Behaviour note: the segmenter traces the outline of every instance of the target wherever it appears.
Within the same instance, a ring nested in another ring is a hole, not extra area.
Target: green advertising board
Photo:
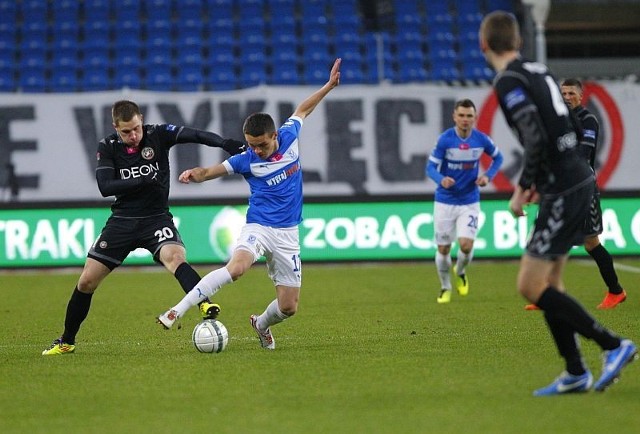
[[[434,258],[436,248],[433,239],[433,203],[429,201],[407,202],[311,203],[305,205],[303,222],[300,227],[301,256],[306,261],[415,260]],[[88,249],[97,237],[110,213],[109,208],[66,208],[62,209],[22,209],[0,210],[0,268],[83,265]],[[195,264],[222,263],[228,258],[244,221],[245,206],[198,206],[172,206],[172,212],[187,248],[189,261]],[[526,218],[515,219],[509,212],[507,200],[483,200],[480,227],[474,253],[476,258],[508,258],[521,256],[536,209],[531,207]],[[601,241],[613,255],[640,255],[640,198],[617,198],[602,200],[604,228]],[[124,264],[152,264],[150,253],[139,248],[131,254]],[[573,254],[584,255],[583,249],[575,248]]]

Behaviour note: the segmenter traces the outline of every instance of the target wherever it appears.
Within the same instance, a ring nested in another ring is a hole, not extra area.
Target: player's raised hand
[[[332,88],[338,86],[339,84],[340,76],[340,72],[341,58],[337,58],[334,63],[331,70],[329,80],[327,84],[329,84]]]

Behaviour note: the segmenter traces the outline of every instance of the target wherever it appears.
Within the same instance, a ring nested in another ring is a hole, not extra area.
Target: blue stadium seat
[[[347,64],[343,63],[340,70],[341,74],[341,83],[348,84],[357,84],[363,81],[365,76],[363,70],[362,65],[355,63]]]
[[[405,61],[399,64],[399,69],[396,81],[400,83],[417,82],[425,82],[428,78],[428,74],[423,62],[416,60],[414,61]]]
[[[16,51],[14,47],[0,48],[0,69],[8,69],[6,68],[14,69],[16,66]]]
[[[77,23],[80,18],[80,3],[76,0],[55,0],[55,7],[51,8],[54,23],[62,22],[66,21],[73,22],[75,21]]]
[[[298,59],[298,54],[295,46],[291,46],[285,45],[286,46],[273,47],[273,51],[271,57],[272,61],[276,63],[295,63]]]
[[[148,20],[150,24],[156,21],[170,21],[172,17],[173,12],[172,7],[172,0],[147,0],[145,3],[145,11],[144,13]]]
[[[77,68],[80,64],[78,52],[75,48],[69,48],[65,49],[61,49],[53,51],[50,61],[52,68],[63,68],[67,69],[72,68]]]
[[[245,88],[257,86],[261,84],[266,84],[268,80],[267,75],[265,68],[257,65],[253,67],[249,67],[241,68],[241,72],[239,82],[240,88]]]
[[[176,62],[176,66],[181,67],[182,65],[187,66],[194,66],[201,67],[203,63],[203,57],[201,51],[198,47],[186,47],[177,51]]]
[[[491,12],[497,10],[513,11],[514,9],[513,0],[486,0],[486,6],[487,12]]]
[[[208,74],[205,77],[205,83],[208,88],[215,91],[220,90],[232,90],[238,87],[235,71],[232,65],[218,65],[210,67]]]
[[[118,89],[122,89],[126,88],[133,89],[142,89],[142,82],[139,70],[129,69],[115,69],[113,76],[113,88]]]
[[[30,68],[26,69],[21,69],[19,75],[19,86],[22,91],[28,93],[40,93],[46,91],[46,73],[44,68]]]
[[[28,17],[28,21],[31,23],[41,23],[46,24],[48,17],[48,2],[43,1],[39,0],[25,0],[20,3],[23,17]]]
[[[290,62],[281,62],[273,64],[272,71],[270,80],[270,84],[277,85],[296,85],[300,83],[300,77],[297,71],[297,64]]]
[[[482,0],[454,0],[454,5],[458,13],[470,13],[472,14],[481,12],[481,4]]]
[[[110,64],[109,49],[107,44],[97,47],[85,47],[82,51],[82,61],[83,67],[96,68],[102,68],[106,69]]]
[[[111,89],[111,81],[107,69],[99,67],[85,67],[82,72],[82,76],[79,82],[79,87],[81,91],[99,91]]]
[[[468,61],[462,62],[463,67],[462,72],[464,78],[472,80],[491,80],[494,76],[494,72],[489,68],[484,59],[480,59],[473,61]]]
[[[157,46],[153,47],[148,47],[145,53],[145,64],[152,67],[158,66],[165,67],[169,67],[173,65],[172,53],[170,48],[164,47]]]
[[[214,67],[218,64],[229,64],[233,65],[235,61],[235,54],[233,46],[229,45],[221,45],[217,46],[210,46],[209,49],[207,58],[205,59],[207,63]],[[260,52],[264,53],[264,50],[260,50]]]
[[[267,0],[267,9],[272,19],[278,22],[278,24],[284,19],[286,20],[287,16],[293,18],[295,15],[295,8],[296,4],[294,0]]]
[[[177,73],[175,90],[180,91],[197,91],[202,88],[204,80],[201,67],[195,65],[179,66]]]
[[[156,67],[147,70],[145,82],[145,86],[147,90],[162,91],[172,91],[174,84],[174,79],[170,68],[164,68]]]
[[[16,87],[15,74],[13,68],[0,68],[0,92],[14,92]]]
[[[42,69],[46,68],[48,62],[47,57],[47,50],[42,46],[37,46],[33,48],[24,48],[20,50],[20,56],[19,65],[21,69],[30,68],[35,68]]]
[[[65,69],[54,69],[50,78],[48,88],[49,92],[74,92],[78,90],[78,81],[76,71],[72,69]]]
[[[107,23],[110,18],[111,12],[111,0],[85,0],[84,5],[85,27],[93,23]]]
[[[203,15],[203,5],[201,0],[180,0],[179,6],[176,10],[178,14],[178,18],[180,22],[191,20],[197,21],[201,22]]]
[[[322,62],[305,62],[304,69],[303,80],[305,84],[324,84],[327,80],[329,76],[330,66],[328,63]]]
[[[159,19],[149,20],[147,27],[147,36],[145,45],[155,45],[157,41],[162,41],[158,43],[162,45],[168,42],[171,46],[175,24],[169,19],[163,18]]]
[[[318,62],[329,63],[332,59],[329,50],[329,45],[326,43],[320,43],[318,44],[310,44],[304,45],[302,55],[302,59],[304,63],[311,63]]]
[[[454,59],[448,59],[444,58],[442,59],[432,60],[431,67],[431,74],[432,79],[442,81],[451,81],[460,79],[460,74],[457,68],[456,63]]]

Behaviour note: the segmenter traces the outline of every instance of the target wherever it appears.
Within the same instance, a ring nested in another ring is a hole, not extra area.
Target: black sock
[[[599,269],[601,275],[608,288],[608,291],[615,294],[622,294],[622,289],[618,280],[617,274],[614,267],[612,258],[608,251],[600,243],[597,247],[588,252],[590,256],[594,259]]]
[[[66,313],[64,331],[62,337],[62,341],[69,344],[75,344],[75,338],[83,321],[85,320],[88,314],[93,294],[81,293],[76,286],[68,303]]]
[[[185,262],[180,265],[175,271],[174,275],[180,284],[184,292],[187,293],[191,291],[197,284],[201,279],[200,275],[191,267],[191,265]],[[197,303],[199,304],[203,302]]]
[[[616,348],[620,345],[620,338],[615,335],[601,325],[574,299],[566,293],[562,293],[550,286],[543,293],[536,304],[542,309],[565,323],[576,332],[589,339],[593,340],[604,350],[610,350]]]
[[[560,319],[548,311],[544,312],[545,319],[561,356],[565,359],[567,372],[572,375],[583,375],[586,371],[578,346],[577,337],[573,329]]]

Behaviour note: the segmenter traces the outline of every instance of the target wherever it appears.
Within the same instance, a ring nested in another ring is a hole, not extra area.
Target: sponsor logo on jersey
[[[151,160],[154,158],[155,154],[153,148],[149,147],[144,147],[141,152],[141,156],[145,159],[147,160]]]
[[[524,92],[521,87],[517,87],[505,96],[505,104],[508,109],[511,109],[518,104],[525,100],[525,96]]]
[[[277,185],[285,180],[290,176],[299,171],[300,171],[301,167],[299,163],[293,165],[287,169],[282,171],[275,176],[266,180],[267,185],[272,186]]]
[[[173,131],[178,127],[176,126],[171,124],[167,124],[166,129],[168,131]]]
[[[470,145],[466,143],[460,143],[459,148],[459,149],[464,150],[466,150],[470,148]]]
[[[596,139],[596,133],[594,130],[586,129],[582,131],[585,138]]]
[[[152,176],[157,172],[159,172],[159,162],[143,165],[120,169],[120,179],[126,179],[137,178],[147,176]]]

